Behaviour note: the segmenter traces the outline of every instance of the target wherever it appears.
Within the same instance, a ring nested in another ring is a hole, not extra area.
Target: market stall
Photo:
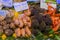
[[[59,2],[60,4],[59,0],[0,0],[0,40],[60,40],[60,5]]]

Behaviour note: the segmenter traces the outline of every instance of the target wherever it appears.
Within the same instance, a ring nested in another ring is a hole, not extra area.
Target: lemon
[[[14,32],[13,37],[16,38],[17,38],[16,34]]]
[[[54,35],[52,34],[48,35],[51,37]]]
[[[7,38],[5,34],[2,35],[2,40],[5,40]]]
[[[18,17],[19,13],[17,12],[15,12],[14,17]]]
[[[25,36],[26,37],[28,38],[29,37],[26,33]]]

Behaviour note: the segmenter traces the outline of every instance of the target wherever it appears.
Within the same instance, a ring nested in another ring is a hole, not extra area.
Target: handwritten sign
[[[8,7],[12,7],[13,5],[13,0],[1,0],[1,2],[2,2],[4,6]]]
[[[40,0],[27,0],[28,2],[32,2],[39,3]]]
[[[38,0],[26,0],[29,1],[40,1]]]
[[[45,0],[40,0],[40,8],[45,9],[47,10],[48,8],[46,2],[45,4]]]
[[[51,2],[50,5],[51,6],[54,8],[56,8],[56,2],[55,1],[47,0],[40,0],[40,8],[48,10],[48,6],[46,2]]]
[[[60,4],[60,0],[56,0],[57,4]]]
[[[0,11],[3,7],[3,5],[0,1]]]
[[[25,2],[15,3],[14,2],[14,7],[17,12],[20,11],[21,11],[25,10],[29,8],[27,2],[28,1],[23,1]]]
[[[6,12],[5,10],[0,10],[0,16],[4,16],[5,17],[7,13]]]

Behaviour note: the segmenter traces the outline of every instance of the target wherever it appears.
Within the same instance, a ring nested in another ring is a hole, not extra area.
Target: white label
[[[47,9],[48,9],[47,7],[47,3],[46,5],[45,0],[40,0],[40,8]]]
[[[26,0],[29,2],[34,2],[39,3],[40,0]]]
[[[0,3],[0,11],[3,7],[1,1]]]
[[[26,0],[29,1],[40,1],[38,0]]]
[[[12,7],[13,3],[13,0],[1,0],[1,2],[2,2],[4,6],[8,7]]]
[[[4,16],[5,17],[7,13],[6,12],[5,10],[0,10],[0,16]]]
[[[44,1],[46,0],[40,0],[40,8],[42,8],[48,10],[48,6],[46,2]],[[54,8],[56,8],[56,4],[50,3],[50,5]]]
[[[21,11],[25,10],[29,8],[28,5],[27,1],[23,1],[25,2],[15,3],[14,2],[14,7],[17,12],[20,11]]]

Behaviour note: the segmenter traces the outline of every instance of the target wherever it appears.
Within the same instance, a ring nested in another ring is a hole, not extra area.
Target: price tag
[[[45,4],[45,0],[40,0],[40,8],[45,9],[47,10],[48,8],[46,2]]]
[[[14,7],[17,12],[20,11],[21,11],[25,10],[29,8],[28,5],[27,1],[23,1],[25,2],[15,3],[14,2]]]
[[[57,4],[60,4],[60,0],[56,0]]]
[[[0,16],[4,16],[5,17],[7,13],[6,12],[5,10],[0,10]]]
[[[50,5],[51,6],[54,8],[56,8],[56,4],[55,0],[54,1],[48,0],[40,0],[40,8],[48,10],[48,6],[46,2],[49,2],[47,3],[51,2]]]
[[[37,0],[26,0],[29,1],[39,1]]]
[[[26,0],[29,2],[34,2],[39,3],[40,0]]]
[[[13,5],[13,1],[11,0],[1,0],[1,2],[2,2],[4,6],[8,7],[12,7]]]
[[[26,0],[28,1],[39,2],[41,0]]]
[[[3,7],[3,5],[0,0],[0,11]]]

